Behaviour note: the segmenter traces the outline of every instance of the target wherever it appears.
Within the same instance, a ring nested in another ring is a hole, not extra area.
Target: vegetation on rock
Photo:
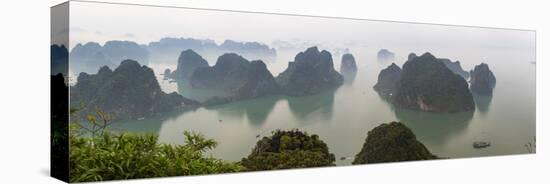
[[[276,79],[278,83],[282,88],[284,94],[292,96],[302,96],[318,94],[323,91],[330,89],[333,89],[343,84],[343,76],[334,69],[332,57],[328,51],[324,50],[320,52],[317,47],[312,47],[307,49],[307,50],[296,55],[294,62],[289,62],[288,67],[285,71],[278,75]]]
[[[379,73],[377,82],[373,88],[380,94],[385,98],[387,98],[391,96],[394,91],[396,87],[396,85],[399,80],[401,76],[401,68],[394,63],[391,64],[391,65],[384,69]]]
[[[456,112],[471,111],[475,109],[473,97],[469,90],[466,80],[460,76],[455,74],[449,69],[438,59],[429,53],[426,53],[421,56],[417,57],[411,53],[408,61],[403,65],[403,69],[401,75],[391,99],[392,102],[396,107],[431,112]]]
[[[88,114],[95,111],[96,108],[115,114],[115,117],[122,119],[135,119],[175,110],[181,108],[193,108],[200,104],[198,102],[185,98],[176,93],[167,94],[162,91],[152,70],[146,66],[141,66],[137,61],[129,60],[125,60],[113,71],[107,66],[102,67],[97,74],[90,75],[86,73],[82,73],[78,76],[77,83],[71,90],[70,97],[72,106],[81,109],[78,113]]]
[[[196,69],[200,67],[209,67],[208,62],[204,59],[198,54],[189,48],[188,50],[182,51],[179,56],[177,62],[177,69],[172,72],[171,78],[173,78],[177,80],[186,80],[190,79]]]
[[[294,130],[286,131],[278,130],[273,132],[271,137],[265,137],[258,141],[251,154],[247,157],[242,159],[241,164],[248,170],[270,170],[279,169],[300,168],[329,166],[334,166],[335,158],[334,154],[330,153],[326,144],[316,135],[309,135],[305,132]]]
[[[222,91],[226,92],[229,96],[221,97],[215,97],[216,99],[210,101],[223,102],[229,102],[235,100],[248,99],[270,95],[279,94],[280,90],[279,87],[274,78],[265,65],[262,60],[249,61],[238,55],[230,52],[219,57],[215,66],[197,68],[191,78],[191,87],[198,89],[205,89]]]
[[[360,152],[356,155],[352,164],[366,164],[371,163],[394,162],[403,161],[424,160],[437,159],[437,156],[433,155],[422,143],[417,140],[413,132],[403,124],[399,122],[392,122],[388,124],[382,124],[369,131],[366,139]]]

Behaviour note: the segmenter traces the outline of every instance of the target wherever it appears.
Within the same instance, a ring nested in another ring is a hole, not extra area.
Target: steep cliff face
[[[403,124],[399,122],[393,122],[386,124],[382,124],[369,131],[366,139],[360,152],[355,157],[353,164],[367,164],[371,163],[394,162],[403,161],[424,160],[437,159],[437,156],[433,155],[422,143],[417,140],[413,132]]]
[[[490,70],[488,65],[484,63],[480,63],[482,64],[475,66],[474,70],[470,71],[471,78],[470,81],[471,85],[470,87],[471,91],[477,94],[484,96],[488,96],[492,95],[494,87],[495,87],[496,83],[496,79],[492,71]]]
[[[244,58],[239,55],[232,53],[228,53],[230,54],[225,54],[219,57],[215,65],[210,67],[197,68],[193,74],[191,78],[191,84],[193,88],[202,89],[210,89],[232,91],[238,89],[243,86],[246,81],[248,72],[250,68],[250,62]]]
[[[113,71],[106,66],[100,68],[97,74],[93,74],[81,73],[78,77],[78,81],[76,85],[71,88],[71,105],[80,109],[78,112],[84,115],[95,112],[96,108],[113,115],[117,119],[134,119],[171,111],[179,108],[188,107],[193,107],[199,105],[198,102],[184,98],[176,93],[167,94],[162,91],[156,79],[152,69],[145,66],[141,66],[137,61],[131,60],[125,60]]]
[[[181,52],[177,62],[177,69],[169,76],[177,80],[186,80],[190,79],[196,69],[202,67],[209,67],[208,62],[204,59],[198,54],[190,49],[183,51]]]
[[[259,60],[250,62],[244,58],[236,54],[231,53],[229,54],[225,54],[219,57],[217,63],[212,67],[205,67],[197,68],[191,78],[191,87],[198,89],[204,89],[225,91],[229,94],[224,97],[220,97],[213,99],[217,103],[227,102],[235,100],[254,98],[259,97],[276,94],[280,94],[280,89],[274,78],[267,68],[263,61]]]
[[[236,97],[239,99],[253,98],[271,95],[280,94],[280,88],[276,82],[275,79],[268,70],[265,64],[260,60],[255,60],[250,63],[250,69],[248,73],[247,81],[242,87],[237,90]]]
[[[378,80],[374,87],[373,87],[378,93],[387,98],[393,95],[396,85],[399,80],[401,76],[401,68],[394,63],[391,64],[391,65],[381,71],[378,76]]]
[[[289,63],[287,69],[276,78],[277,82],[282,88],[284,94],[292,96],[299,96],[314,95],[326,90],[335,88],[343,84],[343,76],[334,69],[332,57],[330,53],[324,50],[320,52],[317,47],[312,47],[304,51],[297,54],[294,61]]]
[[[397,107],[415,110],[433,112],[454,112],[471,111],[475,109],[473,98],[468,88],[467,82],[461,77],[455,74],[449,69],[438,59],[429,53],[426,53],[421,56],[417,57],[411,54],[408,61],[403,65],[403,69],[399,80],[396,85],[395,91],[391,98],[392,103]]]

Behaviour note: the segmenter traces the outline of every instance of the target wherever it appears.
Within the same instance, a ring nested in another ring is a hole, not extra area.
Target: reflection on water
[[[216,96],[219,97],[224,97],[229,96],[232,94],[219,90],[215,90],[207,89],[209,90],[203,89],[198,89],[192,88],[189,81],[187,80],[179,80],[175,83],[177,83],[177,89],[178,93],[187,98],[188,98],[199,101],[199,102],[203,102],[211,98]]]
[[[389,95],[387,95],[384,93],[378,91],[373,88],[372,90],[375,91],[379,98],[383,101],[391,106],[392,110],[394,109],[393,105],[391,105],[391,103]]]
[[[321,93],[316,95],[300,97],[286,97],[285,99],[287,100],[289,109],[298,120],[304,120],[314,114],[319,115],[322,119],[327,120],[331,119],[333,111],[334,99],[334,95],[337,89],[333,89]]]
[[[153,133],[158,134],[162,126],[164,121],[170,121],[175,119],[178,117],[187,113],[192,113],[196,111],[196,109],[187,109],[185,110],[176,110],[172,112],[162,114],[161,116],[153,116],[138,120],[127,120],[117,121],[112,124],[110,128],[112,131],[117,132],[129,131],[134,132],[138,132]]]
[[[435,145],[441,145],[445,144],[447,140],[452,138],[456,135],[460,135],[468,126],[474,114],[474,111],[455,113],[439,113],[423,112],[411,110],[395,109],[394,111],[397,119],[406,125],[414,132],[418,139],[426,144]]]
[[[351,86],[353,83],[356,77],[357,73],[358,72],[350,72],[348,73],[342,74],[344,78],[344,86]]]
[[[388,99],[383,94],[376,92],[381,100],[388,104],[396,116],[397,120],[408,126],[414,132],[418,139],[426,144],[440,146],[444,144],[455,135],[460,135],[468,126],[474,115],[474,111],[455,113],[439,113],[425,112],[405,109],[395,108]]]
[[[482,114],[486,114],[489,110],[493,96],[492,95],[488,96],[482,96],[474,93],[472,94],[476,105],[477,110]]]
[[[222,105],[218,105],[204,108],[209,110],[216,111],[220,117],[230,117],[243,119],[245,116],[250,124],[256,127],[260,127],[266,120],[269,115],[272,111],[277,101],[281,100],[282,96],[268,96],[270,97],[265,97],[226,104]],[[218,120],[223,122],[223,119]]]

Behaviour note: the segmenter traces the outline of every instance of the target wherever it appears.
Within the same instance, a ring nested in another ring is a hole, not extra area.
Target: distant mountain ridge
[[[206,39],[184,38],[165,37],[157,41],[149,43],[147,47],[152,56],[153,60],[163,63],[173,61],[181,51],[190,49],[198,53],[208,61],[215,61],[217,57],[225,53],[235,53],[252,60],[261,60],[269,62],[274,61],[277,54],[276,50],[263,43],[257,42],[251,42],[230,40],[226,40],[220,44],[217,44],[214,40]],[[214,65],[216,63],[210,63],[210,65]]]
[[[147,65],[151,62],[160,63],[171,63],[175,61],[183,50],[191,49],[198,53],[208,61],[215,61],[217,57],[225,53],[236,53],[246,58],[253,60],[261,60],[269,62],[274,61],[277,54],[276,50],[263,43],[257,42],[243,42],[231,40],[226,40],[219,45],[213,40],[207,39],[181,38],[165,37],[158,41],[154,41],[144,45],[131,41],[121,41],[117,40],[107,41],[103,46],[95,42],[79,43],[70,51],[71,61],[71,69],[76,73],[84,72],[91,73],[96,71],[102,66],[116,67],[121,60],[130,59],[138,61],[143,65]],[[209,63],[212,65],[216,63]]]
[[[123,60],[130,59],[140,61],[140,64],[147,65],[149,60],[149,53],[147,49],[135,42],[129,41],[120,41],[117,40],[113,41],[107,41],[104,45],[94,42],[90,42],[83,44],[78,44],[71,50],[69,55],[71,64],[69,69],[75,73],[83,72],[90,73],[97,71],[101,66],[108,66],[112,68],[118,66],[119,62]]]

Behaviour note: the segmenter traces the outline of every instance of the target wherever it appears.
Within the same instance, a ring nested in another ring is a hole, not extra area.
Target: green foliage
[[[360,152],[355,157],[355,159],[352,164],[360,164],[373,163],[390,162],[437,159],[437,156],[433,155],[423,144],[416,139],[416,137],[410,129],[400,122],[390,122],[392,123],[380,125],[369,131],[365,142]]]
[[[273,133],[271,137],[265,137],[258,141],[251,154],[246,158],[242,159],[241,164],[249,170],[270,170],[279,169],[300,168],[329,166],[334,166],[335,156],[329,152],[327,145],[316,135],[309,136],[307,133],[296,130],[286,131],[278,130]]]
[[[214,149],[217,145],[216,140],[206,138],[200,134],[192,132],[184,132],[185,145],[178,145],[162,144],[158,142],[158,136],[151,134],[133,134],[125,133],[118,135],[110,133],[107,129],[111,122],[112,116],[100,110],[96,110],[96,113],[87,116],[87,124],[82,124],[77,121],[70,124],[69,144],[70,142],[69,159],[70,164],[69,173],[71,182],[80,182],[110,180],[174,176],[207,174],[237,172],[245,169],[242,166],[204,155],[206,151]],[[75,116],[76,108],[70,112]]]
[[[86,116],[86,120],[85,123],[87,124],[75,123],[71,123],[70,128],[70,130],[75,131],[72,133],[77,134],[89,134],[93,137],[100,136],[102,136],[110,125],[114,122],[110,121],[113,119],[113,115],[109,113],[103,111],[103,110],[96,108],[94,114],[90,114]],[[71,114],[77,119],[81,118],[75,113],[79,110],[73,109],[75,110],[71,110]]]
[[[241,171],[243,168],[239,165],[210,157],[204,156],[205,151],[212,149],[218,144],[213,140],[205,138],[199,134],[189,132],[185,132],[186,145],[176,145],[162,144],[158,142],[158,136],[151,134],[128,134],[114,135],[109,133],[105,133],[101,136],[97,137],[84,137],[70,136],[70,182],[77,182],[111,180],[142,178],[206,174],[236,172]]]

